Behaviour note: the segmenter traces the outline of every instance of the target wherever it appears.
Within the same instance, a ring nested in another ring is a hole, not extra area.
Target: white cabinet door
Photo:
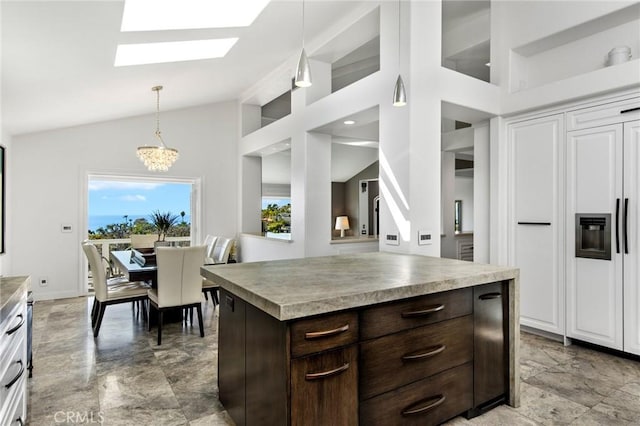
[[[616,349],[622,350],[622,295],[622,254],[616,252],[616,202],[622,199],[622,124],[618,124],[571,132],[567,136],[567,214],[566,219],[567,263],[567,335],[573,338]],[[606,260],[575,257],[575,213],[611,214],[611,260]]]
[[[563,151],[561,143],[564,139],[564,114],[556,114],[551,116],[514,123],[508,126],[508,135],[510,147],[510,200],[510,244],[509,263],[520,268],[521,324],[559,335],[564,335],[564,294],[562,261],[563,239],[561,220],[562,196]]]
[[[628,200],[627,213],[627,242],[628,254],[624,254],[624,351],[640,355],[640,225],[639,208],[640,198],[640,121],[624,123],[624,198]]]

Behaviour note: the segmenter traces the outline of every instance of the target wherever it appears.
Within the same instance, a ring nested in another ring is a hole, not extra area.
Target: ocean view
[[[124,221],[123,215],[92,215],[88,217],[88,230],[94,231],[101,227],[105,228],[107,225],[121,223]],[[143,218],[149,221],[150,219],[148,214],[142,214],[138,215],[129,215],[128,219],[130,219],[134,221],[139,218]],[[185,215],[184,221],[190,224],[190,215]],[[178,223],[182,220],[179,216]]]

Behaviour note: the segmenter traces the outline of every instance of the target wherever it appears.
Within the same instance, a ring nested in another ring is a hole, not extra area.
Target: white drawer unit
[[[27,309],[27,292],[30,282],[29,277],[2,277],[0,281],[0,414],[0,425],[21,425],[26,424],[26,389],[28,372],[27,343],[27,330],[28,326]]]
[[[636,120],[640,119],[640,98],[636,97],[625,100],[571,111],[567,113],[567,131],[577,130],[619,123],[626,121]]]

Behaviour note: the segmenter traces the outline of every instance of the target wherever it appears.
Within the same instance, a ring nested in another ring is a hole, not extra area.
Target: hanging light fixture
[[[399,107],[403,106],[407,104],[407,97],[403,81],[400,72],[395,84],[393,96],[393,106]],[[400,71],[400,54],[401,42],[400,38],[401,22],[401,0],[399,0],[398,3],[398,67]]]
[[[304,47],[304,27],[305,29],[304,21],[305,17],[304,0],[302,0],[302,49],[300,57],[297,65],[295,78],[294,82],[297,87],[308,87],[312,85],[312,81],[311,72],[307,56]]]
[[[160,111],[159,106],[159,91],[164,88],[161,86],[156,86],[151,89],[157,93],[157,100],[156,123],[157,125],[155,135],[160,142],[160,145],[156,146],[145,145],[137,148],[137,156],[145,165],[149,171],[167,171],[178,158],[178,151],[172,148],[168,148],[165,144],[161,136],[159,121],[159,115]]]

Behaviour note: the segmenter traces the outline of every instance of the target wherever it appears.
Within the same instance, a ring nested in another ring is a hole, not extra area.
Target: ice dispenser
[[[611,260],[611,214],[576,214],[575,224],[576,228],[575,249],[575,256],[578,257],[607,260]]]

